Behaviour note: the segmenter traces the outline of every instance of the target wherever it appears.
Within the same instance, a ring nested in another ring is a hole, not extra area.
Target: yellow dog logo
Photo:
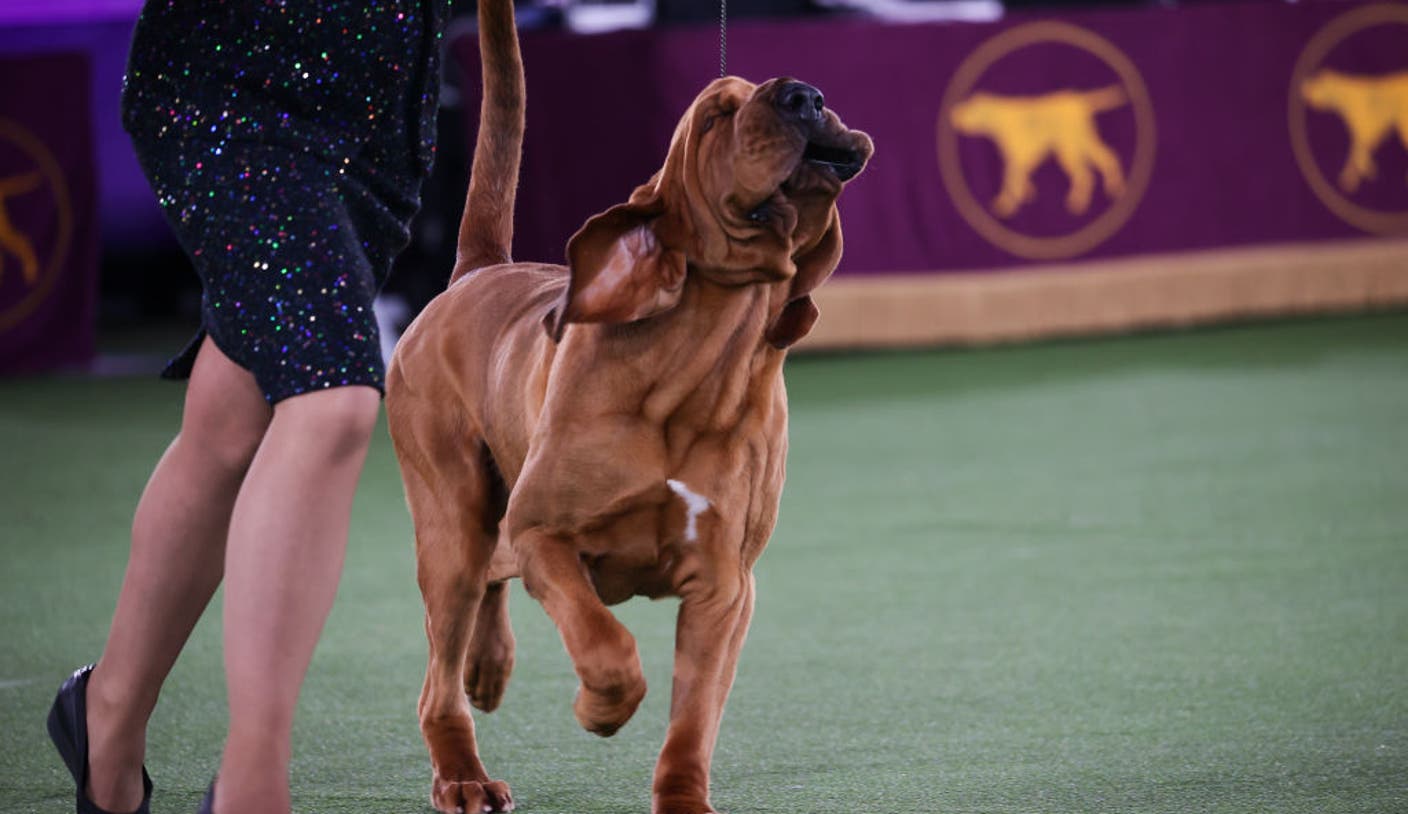
[[[1011,217],[1022,205],[1035,200],[1036,190],[1031,178],[1034,171],[1050,157],[1054,157],[1070,182],[1064,206],[1073,214],[1084,214],[1090,206],[1095,174],[1099,174],[1105,191],[1113,200],[1125,192],[1125,174],[1117,154],[1102,140],[1095,121],[1097,114],[1125,106],[1129,100],[1121,86],[1086,91],[1064,90],[1037,96],[1002,96],[980,92],[953,106],[950,117],[954,127],[964,135],[989,137],[998,147],[1004,166],[1002,188],[990,206],[999,217]]]
[[[1305,80],[1300,87],[1302,98],[1313,109],[1335,113],[1342,119],[1350,135],[1350,150],[1338,179],[1339,187],[1347,193],[1354,193],[1363,181],[1375,179],[1376,168],[1373,156],[1394,129],[1404,146],[1408,149],[1408,70],[1379,77],[1353,75],[1325,69]]]
[[[4,253],[12,254],[20,262],[20,273],[30,287],[37,283],[40,271],[38,256],[31,241],[12,224],[7,209],[7,200],[40,187],[41,175],[37,170],[24,174],[0,178],[0,281],[4,276]]]
[[[0,115],[0,336],[26,319],[47,299],[66,268],[67,257],[74,245],[74,212],[64,169],[43,141],[17,122]]]
[[[1015,256],[1039,261],[1066,258],[1086,253],[1119,231],[1135,211],[1151,179],[1157,143],[1156,122],[1149,93],[1134,63],[1113,44],[1090,31],[1064,23],[1039,21],[1003,30],[981,44],[959,64],[940,99],[935,141],[941,180],[959,215],[984,239]],[[1076,86],[1047,77],[1029,77],[1033,83],[1009,96],[984,89],[989,73],[1015,55],[1040,45],[1047,55],[1088,65],[1091,58],[1103,65],[1107,80],[1083,70]],[[1000,179],[979,178],[980,194],[970,182],[969,171],[983,171],[982,164],[965,164],[961,141],[979,138],[992,142],[1002,165]],[[1048,176],[1060,174],[1067,180],[1063,212],[1053,200],[1032,206]],[[1096,202],[1098,183],[1106,194]]]
[[[1401,44],[1408,35],[1408,3],[1355,4],[1315,32],[1297,59],[1288,86],[1288,122],[1292,149],[1297,166],[1315,196],[1338,218],[1363,231],[1388,235],[1408,235],[1408,209],[1404,205],[1405,188],[1395,177],[1370,186],[1380,168],[1375,161],[1391,158],[1383,150],[1396,131],[1398,140],[1408,149],[1408,67]],[[1330,65],[1348,58],[1350,52],[1359,55],[1350,61],[1377,71],[1373,75],[1350,72]],[[1330,118],[1342,122],[1349,147],[1340,164],[1342,145]],[[1328,159],[1340,167],[1337,179],[1332,166],[1321,163]]]

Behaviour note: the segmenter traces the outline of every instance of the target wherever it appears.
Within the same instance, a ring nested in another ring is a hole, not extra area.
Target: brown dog
[[[785,349],[808,332],[818,314],[808,295],[835,269],[842,245],[835,200],[844,183],[861,171],[873,150],[868,136],[845,128],[812,87],[787,79],[755,86],[737,77],[716,80],[696,99],[676,130],[664,167],[628,201],[590,219],[568,244],[569,266],[509,262],[508,250],[523,123],[522,70],[509,0],[482,0],[478,7],[486,95],[451,287],[429,305],[403,336],[388,374],[387,408],[416,532],[418,578],[426,608],[429,663],[418,712],[433,766],[432,805],[443,812],[509,811],[513,805],[507,785],[490,779],[477,754],[467,699],[486,712],[498,706],[511,670],[514,642],[508,619],[505,580],[517,575],[554,621],[580,680],[575,715],[587,730],[609,736],[628,720],[646,692],[634,639],[606,607],[635,595],[680,597],[671,719],[652,785],[654,814],[705,814],[711,754],[753,605],[752,567],[772,532],[784,475],[787,415],[782,369]]]

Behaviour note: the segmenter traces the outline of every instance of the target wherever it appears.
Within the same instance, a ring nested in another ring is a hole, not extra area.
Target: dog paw
[[[432,783],[431,803],[433,808],[444,814],[494,814],[513,811],[515,807],[508,784],[501,781],[468,781],[446,780],[436,777]]]
[[[580,686],[574,702],[574,711],[579,724],[588,731],[603,737],[609,737],[621,728],[632,716],[646,694],[646,683],[638,671],[630,675],[592,687],[585,682]]]

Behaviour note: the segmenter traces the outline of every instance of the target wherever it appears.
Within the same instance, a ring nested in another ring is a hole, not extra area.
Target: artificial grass
[[[793,447],[779,528],[758,569],[759,605],[714,761],[714,804],[726,812],[1071,812],[1408,812],[1408,314],[1386,315],[998,349],[793,358],[789,363]],[[126,556],[125,534],[140,487],[177,424],[181,387],[149,380],[58,379],[0,382],[0,556],[0,812],[71,811],[71,783],[43,733],[44,712],[60,679],[100,650]],[[413,712],[426,658],[407,516],[388,439],[379,432],[358,497],[346,574],[300,705],[293,772],[295,810],[305,812],[426,812],[429,770]],[[502,710],[477,720],[489,770],[512,784],[521,810],[538,814],[620,814],[649,811],[649,777],[667,715],[674,602],[631,601],[617,611],[638,636],[651,691],[633,722],[605,742],[577,729],[569,708],[576,680],[547,617],[515,586],[518,664]],[[224,720],[218,609],[203,621],[169,681],[150,733],[148,764],[157,782],[155,813],[192,812],[216,764]]]

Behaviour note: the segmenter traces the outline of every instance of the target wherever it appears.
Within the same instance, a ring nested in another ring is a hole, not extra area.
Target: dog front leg
[[[670,722],[653,780],[652,814],[714,814],[709,800],[709,777],[711,760],[726,700],[736,673],[737,663],[751,619],[755,590],[751,572],[721,574],[710,590],[686,593],[682,598],[677,623],[676,652]]]
[[[514,546],[525,588],[543,607],[556,626],[581,683],[573,708],[582,728],[604,737],[612,735],[629,720],[647,692],[634,637],[614,616],[597,595],[574,540],[529,529],[514,534]]]

